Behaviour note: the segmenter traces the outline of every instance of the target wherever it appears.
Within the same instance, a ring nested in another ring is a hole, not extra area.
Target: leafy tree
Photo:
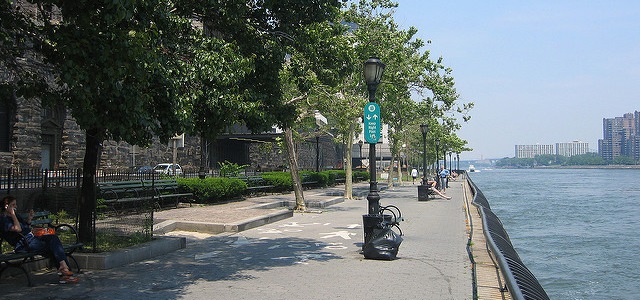
[[[615,158],[614,158],[612,162],[613,164],[624,165],[633,165],[638,163],[631,157],[627,156],[619,156]]]
[[[322,69],[312,66],[318,62],[329,61],[330,56],[315,55],[320,61],[299,59],[298,56],[308,55],[330,48],[322,47],[313,48],[308,44],[319,45],[312,39],[317,39],[315,32],[323,32],[322,24],[327,20],[332,19],[339,10],[340,2],[336,0],[265,0],[248,2],[239,0],[223,1],[211,1],[204,4],[199,1],[186,0],[180,8],[185,13],[201,21],[210,34],[226,42],[236,45],[239,53],[243,56],[251,59],[251,72],[235,81],[240,101],[228,101],[219,105],[209,106],[214,114],[206,113],[200,118],[207,118],[219,125],[230,124],[232,119],[242,122],[255,132],[263,131],[275,124],[284,129],[289,128],[299,119],[296,103],[306,98],[304,93],[289,98],[285,93],[289,82],[282,82],[283,78],[293,78],[283,74],[284,67],[294,61],[303,62],[304,69],[295,70],[304,76],[305,71],[312,69],[328,77]],[[204,130],[209,130],[207,137],[211,138],[219,132],[209,126],[198,126]],[[291,171],[297,172],[296,162],[290,159]],[[299,181],[299,177],[292,174],[292,178]],[[290,132],[285,131],[285,136],[292,136]],[[229,91],[221,88],[221,92]],[[212,97],[207,103],[214,101]]]
[[[345,20],[359,25],[353,33],[357,42],[355,47],[357,55],[363,62],[368,56],[375,55],[387,64],[384,76],[377,95],[381,107],[382,121],[390,126],[389,139],[393,157],[397,158],[403,145],[415,140],[408,146],[422,149],[419,125],[428,122],[430,130],[429,137],[432,142],[437,138],[444,140],[446,136],[451,140],[449,149],[462,148],[465,142],[456,137],[454,133],[461,126],[455,122],[454,113],[462,113],[465,121],[469,119],[466,114],[473,104],[464,104],[462,108],[454,107],[459,97],[456,91],[451,69],[442,64],[442,57],[434,62],[429,56],[429,52],[422,52],[425,42],[414,37],[418,30],[412,27],[406,30],[400,30],[393,19],[393,10],[399,3],[387,0],[375,0],[355,2],[345,14]],[[411,98],[416,95],[423,97],[422,101],[417,103]],[[437,123],[436,118],[441,118],[445,124],[441,126]]]
[[[90,241],[92,235],[91,218],[95,205],[95,176],[102,143],[106,139],[127,141],[132,144],[148,145],[153,136],[158,136],[164,141],[178,133],[183,132],[185,118],[182,99],[179,95],[180,91],[174,72],[179,69],[179,33],[192,26],[189,20],[171,15],[171,7],[164,1],[142,1],[126,0],[110,2],[96,1],[51,1],[42,1],[44,7],[58,6],[62,19],[44,18],[44,32],[48,40],[44,50],[47,61],[55,66],[57,85],[64,88],[58,93],[58,98],[64,102],[77,122],[86,131],[86,149],[83,166],[83,180],[79,208],[79,234],[82,241]]]
[[[588,153],[580,155],[576,155],[569,157],[569,158],[566,163],[568,165],[604,165],[605,161],[596,153]]]
[[[30,5],[22,7],[11,1],[0,1],[0,98],[6,101],[15,97],[24,97],[29,98],[47,91],[47,70],[51,67],[44,63],[37,50],[40,46],[42,39],[33,16],[36,12],[36,5]],[[14,103],[8,103],[10,108]]]
[[[549,154],[547,155],[536,155],[534,158],[535,164],[539,166],[561,165],[565,164],[568,158],[564,156],[560,155]]]
[[[301,29],[293,40],[294,44],[288,48],[289,59],[280,74],[280,79],[282,84],[284,100],[296,107],[296,124],[285,128],[284,137],[296,199],[296,210],[301,211],[306,210],[302,186],[298,172],[298,163],[294,146],[295,128],[300,132],[312,132],[316,135],[327,129],[323,128],[311,129],[317,126],[313,121],[313,115],[319,109],[330,103],[335,94],[336,88],[349,72],[345,71],[352,68],[350,64],[344,65],[349,56],[349,47],[342,38],[346,28],[334,20],[326,22],[311,24]]]
[[[506,157],[502,159],[501,159],[496,162],[496,167],[505,167],[526,168],[530,168],[534,166],[534,159],[532,158],[510,158]]]
[[[153,136],[159,136],[163,142],[178,133],[187,131],[200,134],[202,138],[212,138],[225,126],[239,120],[255,131],[265,130],[275,124],[282,126],[293,122],[293,106],[282,102],[281,87],[278,76],[284,62],[290,40],[301,27],[327,18],[339,5],[338,1],[315,0],[253,1],[248,5],[246,1],[199,1],[184,0],[171,3],[159,0],[145,1],[128,0],[87,2],[47,0],[41,2],[44,7],[60,9],[61,19],[54,19],[49,15],[42,18],[47,42],[45,49],[46,60],[55,66],[57,86],[63,87],[56,98],[64,102],[78,123],[87,132],[82,194],[80,201],[80,238],[87,242],[91,235],[90,217],[95,205],[95,172],[100,154],[102,141],[106,139],[121,140],[140,145],[147,145]]]
[[[197,28],[192,28],[188,41],[183,46],[186,50],[181,61],[183,72],[179,78],[185,91],[183,96],[187,105],[189,123],[187,127],[188,132],[200,137],[201,149],[200,171],[202,175],[207,166],[208,141],[213,140],[228,126],[239,122],[248,111],[244,104],[246,97],[246,91],[240,89],[237,82],[243,80],[253,69],[253,61],[239,53],[238,47],[233,44],[205,34]]]

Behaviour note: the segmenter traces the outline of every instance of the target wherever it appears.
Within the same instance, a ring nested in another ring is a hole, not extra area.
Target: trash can
[[[418,188],[418,201],[428,201],[429,199],[429,192],[430,186],[426,185],[419,185]]]
[[[402,243],[403,239],[400,234],[393,231],[393,227],[390,223],[393,217],[390,215],[379,215],[363,215],[365,237],[365,241],[362,247],[363,253],[366,259],[392,260],[396,258],[400,244]]]
[[[381,224],[383,221],[392,222],[392,215],[371,214],[367,214],[363,216],[364,241],[363,246],[369,242],[373,235],[374,229],[378,229],[382,228]]]

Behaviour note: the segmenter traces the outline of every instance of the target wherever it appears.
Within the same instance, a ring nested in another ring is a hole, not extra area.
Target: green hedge
[[[180,187],[193,193],[198,203],[210,203],[240,197],[247,188],[247,184],[243,180],[234,178],[208,178],[204,179],[196,178],[178,178],[177,181]]]
[[[273,190],[276,192],[293,191],[293,184],[290,173],[286,172],[266,172],[261,174],[262,178],[265,180],[266,184],[274,186]]]
[[[204,179],[194,178],[177,178],[178,185],[183,190],[193,192],[195,200],[199,203],[211,203],[241,197],[246,191],[248,186],[246,182],[239,178],[208,178]],[[324,187],[336,185],[338,183],[343,183],[347,173],[343,170],[326,170],[328,171],[316,172],[304,171],[300,173],[301,179],[303,183],[313,182],[312,187]],[[285,192],[293,190],[293,184],[290,173],[286,172],[266,172],[261,174],[261,176],[267,185],[273,186],[272,192]],[[354,171],[352,177],[354,182],[365,181],[369,181],[369,173],[361,171]]]
[[[353,182],[368,181],[370,177],[368,172],[364,171],[354,171],[352,174]]]

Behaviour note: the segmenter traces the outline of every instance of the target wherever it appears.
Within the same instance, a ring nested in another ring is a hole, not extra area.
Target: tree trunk
[[[295,147],[293,139],[293,133],[291,128],[287,128],[284,133],[286,146],[287,148],[290,171],[290,175],[291,174],[296,201],[295,211],[306,211],[306,205],[304,199],[302,185],[300,177],[298,171],[298,162],[296,154]]]
[[[207,164],[207,157],[208,153],[207,142],[204,134],[202,132],[200,135],[200,164],[199,168],[198,175],[200,179],[205,179],[206,175],[206,171],[208,171]]]
[[[95,177],[99,158],[101,154],[101,144],[103,140],[103,133],[100,129],[92,128],[86,131],[85,154],[83,164],[83,173],[81,193],[79,200],[79,218],[78,233],[80,242],[87,243],[94,241],[95,232],[94,231],[93,220],[96,207],[96,182]]]
[[[353,200],[353,169],[352,152],[354,136],[354,125],[351,125],[351,129],[345,143],[346,147],[345,148],[345,165],[345,185],[344,196],[346,199]]]

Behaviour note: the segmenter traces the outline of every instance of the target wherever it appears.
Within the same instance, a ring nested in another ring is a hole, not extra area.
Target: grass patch
[[[96,238],[96,249],[91,249],[91,247],[85,247],[85,252],[108,252],[129,247],[137,245],[151,241],[152,237],[149,235],[141,233],[133,233],[125,236],[107,232],[98,232]]]

